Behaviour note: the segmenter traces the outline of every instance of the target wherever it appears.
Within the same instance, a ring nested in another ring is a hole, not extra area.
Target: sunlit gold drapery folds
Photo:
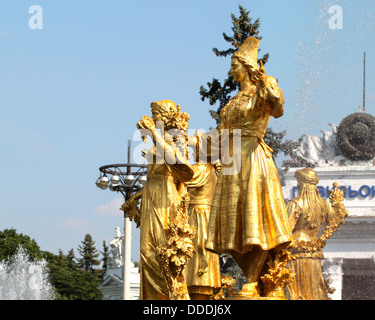
[[[217,135],[207,139],[209,145],[211,149],[207,149],[207,154],[213,161],[218,154],[222,165],[212,201],[206,248],[217,253],[227,252],[231,254],[246,276],[246,281],[238,296],[250,298],[258,297],[262,294],[260,280],[261,273],[266,266],[267,255],[270,250],[281,250],[292,242],[292,234],[289,224],[281,186],[277,170],[272,157],[273,150],[263,141],[271,116],[278,118],[283,115],[284,96],[276,81],[273,77],[267,76],[262,62],[258,67],[257,56],[260,41],[249,36],[232,57],[230,73],[235,81],[241,83],[241,89],[220,112],[221,122],[217,129]],[[200,144],[205,145],[202,135],[198,135]]]
[[[189,218],[190,224],[196,228],[196,234],[193,240],[196,252],[187,264],[186,271],[186,279],[190,294],[193,299],[195,295],[198,297],[204,297],[209,298],[213,296],[214,290],[221,287],[221,279],[219,255],[206,250],[205,246],[207,239],[207,231],[212,199],[217,179],[214,165],[205,163],[197,163],[193,165],[194,172],[194,176],[187,184],[190,198],[189,211]]]
[[[152,164],[148,166],[148,173],[147,182],[143,191],[141,206],[141,218],[140,223],[141,227],[140,240],[141,249],[140,256],[141,290],[141,300],[169,300],[169,291],[168,280],[165,276],[161,265],[161,261],[158,252],[158,247],[165,245],[167,240],[165,231],[177,213],[177,208],[180,202],[180,195],[174,180],[179,178],[177,174],[172,175],[165,164]]]
[[[125,203],[122,208],[129,211],[134,220],[138,221],[141,229],[140,238],[140,274],[141,278],[140,299],[145,300],[166,300],[175,298],[179,295],[172,290],[171,286],[176,284],[166,270],[169,260],[177,251],[170,250],[169,244],[174,245],[168,240],[173,240],[167,230],[179,222],[177,218],[181,219],[186,203],[186,182],[192,178],[194,172],[187,160],[186,146],[187,142],[186,130],[188,125],[189,115],[181,112],[179,106],[168,100],[151,103],[153,118],[149,119],[146,115],[137,124],[138,129],[146,131],[153,139],[154,145],[151,149],[147,150],[144,155],[149,164],[147,170],[147,182],[141,194],[136,195]],[[184,133],[177,138],[168,141],[156,131],[155,124],[158,120],[163,124],[165,132],[172,129],[177,129]],[[137,215],[136,204],[141,196],[140,212]],[[181,296],[186,296],[184,291]]]

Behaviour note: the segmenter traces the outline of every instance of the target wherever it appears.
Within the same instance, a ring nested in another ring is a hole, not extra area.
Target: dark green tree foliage
[[[40,249],[35,240],[26,235],[17,233],[16,229],[5,229],[4,231],[0,231],[0,261],[4,260],[8,261],[16,252],[21,245],[32,261],[39,260],[43,259],[43,253]]]
[[[248,15],[251,13],[241,6],[239,6],[240,15],[237,18],[232,12],[231,16],[233,27],[232,25],[233,36],[228,36],[225,32],[223,35],[225,41],[231,44],[232,48],[227,48],[229,49],[220,51],[216,48],[213,48],[213,52],[219,57],[224,57],[231,56],[236,52],[246,39],[247,37],[251,36],[260,40],[263,38],[259,34],[260,22],[259,18],[254,22],[252,22],[252,18]],[[231,93],[238,90],[240,87],[239,83],[235,82],[230,74],[221,84],[219,80],[215,78],[210,82],[207,83],[208,89],[205,89],[202,85],[200,88],[200,93],[202,101],[209,99],[210,106],[211,105],[219,104],[217,111],[211,110],[209,112],[216,121],[218,125],[220,122],[220,111],[229,101],[232,97]],[[269,54],[265,54],[262,59],[264,65],[269,60]]]
[[[70,250],[66,256],[61,249],[58,256],[51,253],[46,253],[46,257],[50,270],[50,280],[55,289],[57,299],[64,300],[101,300],[102,294],[97,288],[102,281],[104,270],[100,269],[94,269],[93,266],[99,265],[100,261],[97,259],[99,255],[95,247],[95,243],[90,234],[86,234],[84,240],[78,248],[78,250],[83,259],[77,259],[73,249]]]
[[[100,264],[100,260],[98,260],[99,255],[98,251],[95,247],[95,243],[92,238],[91,234],[86,234],[84,240],[78,248],[78,252],[82,257],[79,261],[79,266],[84,269],[88,272],[93,272],[94,270],[94,266],[98,266]]]
[[[301,158],[296,155],[294,151],[301,142],[302,138],[296,140],[289,140],[283,141],[287,131],[277,132],[273,132],[272,128],[268,128],[265,135],[264,139],[267,144],[273,149],[273,156],[274,160],[281,152],[286,156],[289,156],[299,161],[302,165],[311,166],[311,165]]]
[[[72,270],[78,269],[77,268],[77,264],[74,251],[72,248],[68,253],[66,257],[67,261],[67,267]]]
[[[101,253],[103,256],[102,261],[103,263],[102,268],[104,272],[107,270],[107,262],[109,255],[109,248],[106,244],[106,242],[107,241],[103,240],[103,251],[101,251]]]
[[[89,272],[77,266],[79,265],[74,261],[74,254],[73,249],[69,251],[68,255],[64,255],[61,249],[58,256],[48,252],[44,254],[50,270],[50,279],[51,283],[55,289],[57,299],[62,300],[100,300],[102,297],[102,293],[97,288],[102,280],[100,275],[97,271],[93,272]]]

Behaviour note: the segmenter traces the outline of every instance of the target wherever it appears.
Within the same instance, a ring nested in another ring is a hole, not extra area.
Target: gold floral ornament
[[[188,146],[188,142],[189,138],[187,134],[187,131],[189,124],[190,115],[185,112],[181,112],[181,108],[180,105],[177,105],[177,111],[171,110],[169,115],[168,120],[165,124],[165,129],[168,133],[172,134],[172,138],[177,150],[177,155],[179,153],[185,156],[186,159],[189,159],[190,157]]]
[[[337,290],[334,288],[330,287],[330,286],[333,282],[333,280],[332,279],[328,279],[324,281],[325,286],[325,290],[326,290],[328,294],[332,294]],[[329,300],[332,300],[332,298],[329,298]]]
[[[236,289],[235,291],[234,285],[236,282],[236,280],[229,276],[222,276],[221,279],[221,283],[222,285],[220,289],[215,295],[213,298],[213,300],[223,300],[227,298],[225,297],[233,297],[236,293]]]
[[[273,254],[269,254],[268,260],[266,265],[268,270],[266,272],[261,278],[263,286],[264,297],[272,298],[285,299],[284,290],[285,286],[293,281],[295,277],[295,275],[290,269],[286,268],[287,265],[290,261],[295,259],[295,256],[291,254],[291,252],[284,249],[278,252]]]
[[[151,105],[153,116],[151,120],[147,115],[142,117],[142,118],[137,124],[137,128],[141,130],[151,126],[147,124],[152,124],[152,126],[155,126],[155,122],[160,122],[163,126],[164,134],[164,138],[168,137],[172,140],[177,148],[178,153],[185,155],[186,159],[189,159],[189,153],[187,144],[189,138],[187,134],[187,130],[189,125],[190,114],[181,111],[181,106],[179,105],[175,106],[173,102],[169,100],[163,100],[156,102],[152,102]],[[142,135],[142,139],[145,143],[147,139],[147,135]],[[144,154],[148,152],[146,151]]]
[[[188,128],[189,124],[190,115],[189,114],[185,112],[181,112],[181,106],[177,104],[176,111],[172,110],[171,109],[170,113],[168,117],[168,120],[165,125],[167,130],[176,128],[184,132],[186,132]]]
[[[194,246],[192,240],[195,236],[196,231],[194,227],[190,226],[188,222],[188,214],[189,196],[185,187],[182,191],[181,201],[177,210],[177,215],[166,231],[167,239],[167,245],[158,247],[158,251],[165,275],[168,280],[171,295],[170,300],[188,300],[190,299],[183,272],[186,265],[195,252]]]
[[[329,224],[328,224],[323,232],[322,236],[320,238],[321,245],[324,247],[327,239],[329,239],[334,232],[338,230],[345,221],[345,219],[349,214],[345,207],[343,203],[344,199],[342,190],[338,189],[339,185],[336,181],[333,185],[333,189],[329,190],[329,200],[333,209],[335,213],[334,219],[331,219]]]

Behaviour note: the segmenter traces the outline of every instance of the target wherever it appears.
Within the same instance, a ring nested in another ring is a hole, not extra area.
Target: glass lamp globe
[[[95,183],[98,188],[102,188],[101,187],[100,181],[101,177],[99,177],[96,182],[97,183]]]
[[[100,184],[103,190],[107,188],[109,184],[109,179],[105,176],[103,176],[100,180]]]
[[[125,176],[125,181],[128,186],[132,185],[135,179],[133,175],[130,174],[130,175]]]
[[[120,182],[120,177],[116,174],[112,176],[111,179],[111,184],[114,186],[118,185]]]

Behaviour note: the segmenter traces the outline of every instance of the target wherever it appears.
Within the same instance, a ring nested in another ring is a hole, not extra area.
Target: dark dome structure
[[[375,118],[369,114],[365,113],[355,113],[345,118],[341,123],[338,129],[337,136],[337,145],[339,150],[347,159],[355,161],[367,161],[375,158]]]

